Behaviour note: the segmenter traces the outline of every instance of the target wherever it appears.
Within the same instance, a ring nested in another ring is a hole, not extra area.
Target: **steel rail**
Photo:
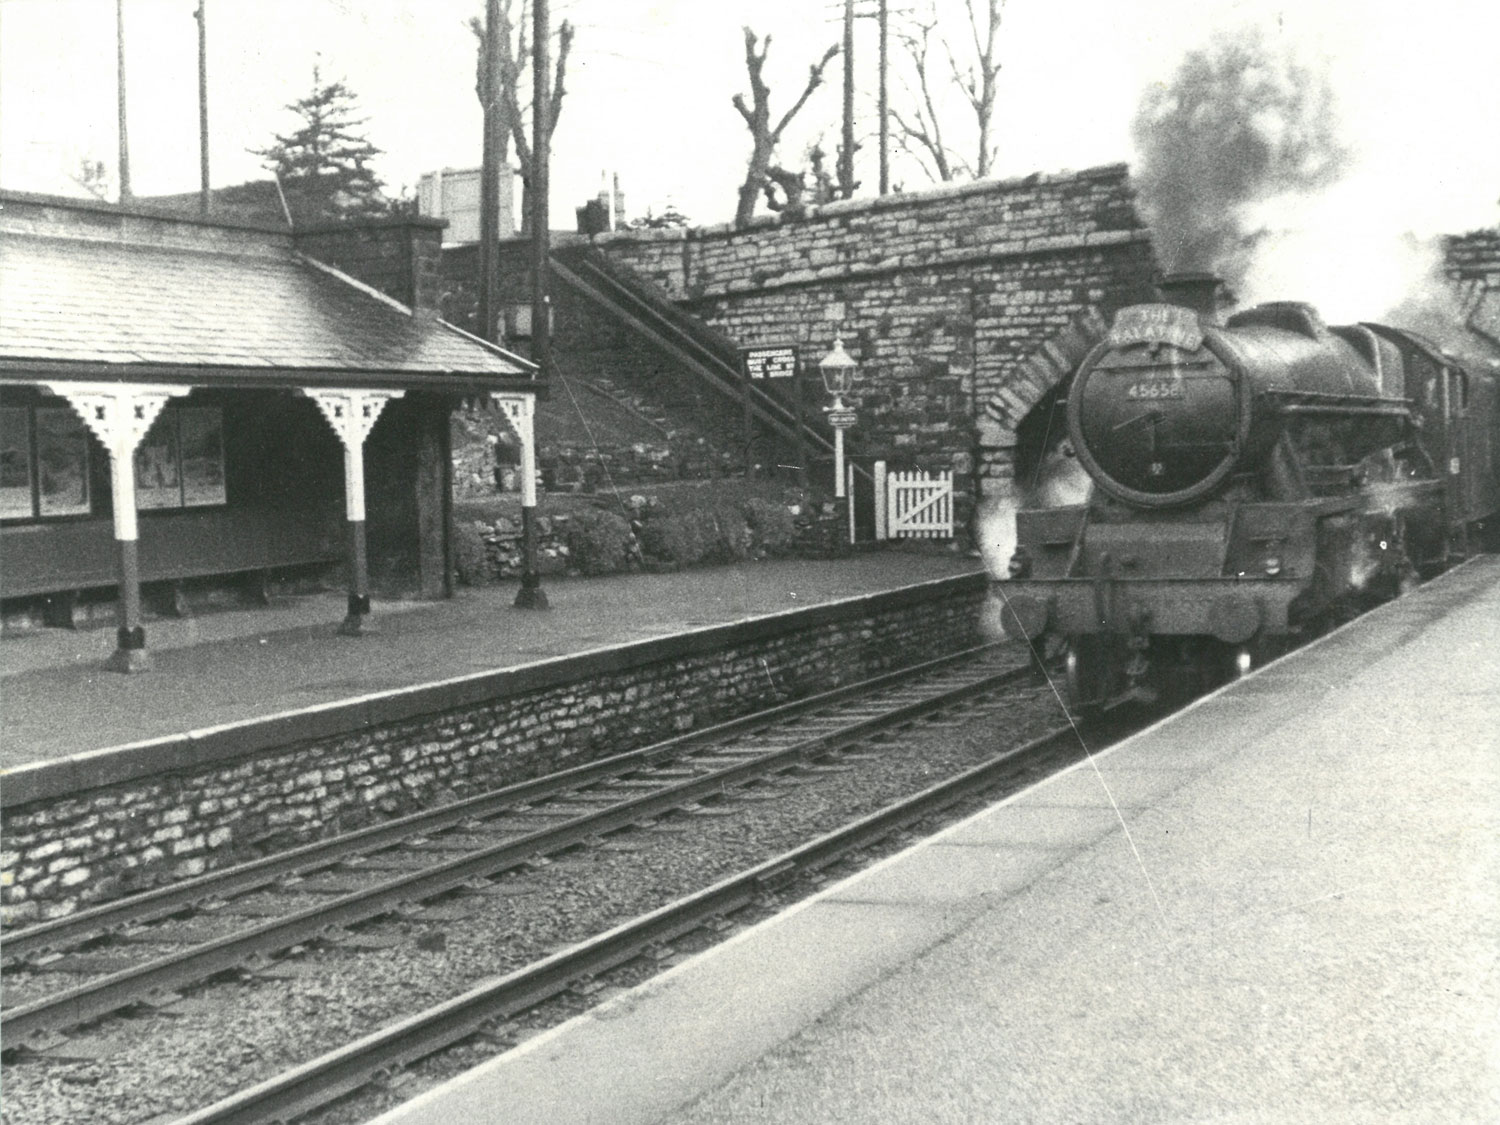
[[[549,797],[692,753],[699,745],[760,728],[982,657],[999,647],[990,643],[788,703],[643,747],[344,834],[76,912],[64,917],[6,933],[0,951],[7,966],[64,948],[132,924],[156,920],[209,901],[266,887],[288,876],[326,868],[346,858],[390,847],[409,837],[443,831],[472,820],[502,813],[506,808]]]
[[[702,890],[364,1037],[177,1120],[173,1125],[262,1125],[293,1120],[362,1087],[379,1076],[409,1064],[568,989],[574,982],[626,963],[646,951],[756,901],[767,890],[824,867],[897,831],[1005,780],[1021,764],[1048,751],[1072,745],[1078,737],[1073,727],[1060,728],[826,835]]]
[[[457,857],[250,927],[0,1013],[0,1037],[10,1046],[22,1045],[29,1038],[79,1024],[152,996],[166,994],[220,972],[250,964],[257,955],[265,955],[476,882],[538,856],[554,853],[729,790],[754,778],[786,768],[965,699],[990,692],[1029,673],[1028,668],[1014,668],[978,678],[966,684],[806,738],[791,745],[604,808],[596,812],[461,855]]]

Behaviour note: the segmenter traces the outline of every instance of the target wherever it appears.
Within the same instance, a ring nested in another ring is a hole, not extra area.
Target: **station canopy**
[[[464,394],[536,389],[534,365],[430,315],[421,315],[337,270],[298,253],[284,239],[248,240],[231,251],[187,245],[151,245],[114,238],[62,237],[0,229],[0,381],[105,380],[249,388],[336,386],[415,389]]]

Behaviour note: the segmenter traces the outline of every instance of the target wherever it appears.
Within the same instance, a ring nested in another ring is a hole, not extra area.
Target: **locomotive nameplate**
[[[1127,398],[1138,400],[1151,400],[1182,399],[1186,397],[1183,385],[1180,381],[1171,379],[1150,379],[1133,382],[1125,392]]]
[[[1197,350],[1203,343],[1203,334],[1196,312],[1179,306],[1157,304],[1127,307],[1119,312],[1106,339],[1107,344],[1112,347],[1120,347],[1136,344],[1165,344],[1189,351]]]

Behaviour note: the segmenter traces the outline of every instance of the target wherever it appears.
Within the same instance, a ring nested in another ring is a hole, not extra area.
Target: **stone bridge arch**
[[[982,406],[978,422],[983,497],[1006,500],[1018,497],[1019,485],[1036,466],[1056,435],[1041,416],[1051,409],[1061,385],[1108,330],[1108,325],[1099,309],[1092,307],[1075,316],[1067,328],[1047,341],[1013,368],[1008,380]]]

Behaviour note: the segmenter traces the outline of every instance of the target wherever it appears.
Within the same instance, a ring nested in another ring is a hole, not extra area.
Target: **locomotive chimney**
[[[1158,283],[1158,288],[1166,302],[1194,310],[1207,320],[1216,321],[1220,303],[1221,291],[1227,299],[1227,291],[1219,277],[1209,272],[1183,272],[1167,276]]]

